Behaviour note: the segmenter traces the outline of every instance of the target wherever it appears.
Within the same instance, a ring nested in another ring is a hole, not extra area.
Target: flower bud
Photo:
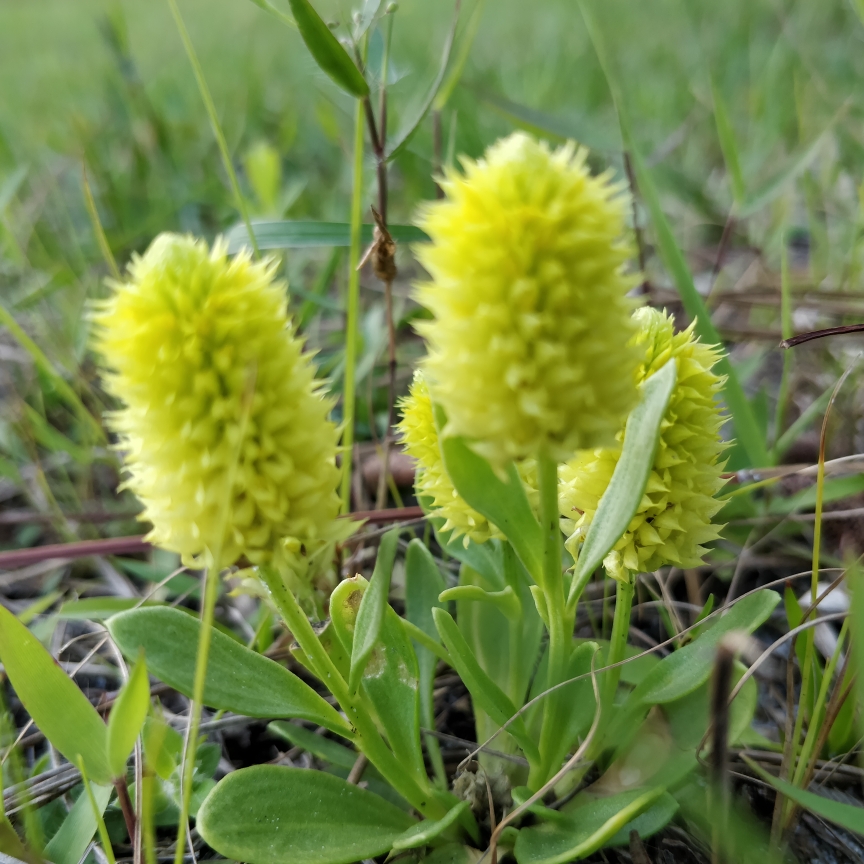
[[[580,448],[611,444],[636,398],[634,375],[638,355],[628,343],[634,331],[627,294],[637,281],[623,272],[631,249],[624,238],[626,200],[606,174],[594,178],[585,166],[586,152],[569,144],[553,152],[521,132],[493,144],[482,161],[463,160],[465,175],[450,170],[440,184],[447,198],[425,205],[418,222],[433,242],[418,248],[418,256],[432,279],[419,287],[418,300],[432,312],[433,320],[417,324],[430,346],[424,367],[432,399],[444,408],[449,422],[444,433],[467,437],[474,449],[495,465],[543,453],[562,462]]]
[[[154,526],[146,538],[156,545],[179,553],[186,565],[228,566],[243,555],[256,564],[270,560],[278,547],[308,559],[334,536],[338,511],[337,429],[328,418],[332,403],[323,397],[312,363],[288,321],[285,284],[273,281],[276,264],[271,259],[254,264],[246,253],[229,259],[221,240],[210,251],[204,241],[172,234],[158,236],[143,256],[134,256],[125,281],[114,284],[112,294],[95,312],[95,346],[105,360],[104,388],[123,405],[109,416],[109,426],[118,435],[129,487],[145,505],[141,518]]]
[[[715,496],[725,483],[721,475],[725,464],[721,457],[726,446],[719,435],[725,419],[717,400],[724,379],[712,371],[721,353],[719,348],[701,344],[694,335],[694,324],[677,334],[672,317],[652,308],[641,308],[633,315],[639,329],[633,341],[644,353],[638,374],[639,382],[646,380],[672,358],[677,360],[677,381],[661,425],[659,443],[647,485],[635,516],[603,565],[613,578],[627,581],[633,573],[650,572],[669,564],[681,567],[699,566],[707,549],[702,545],[718,538],[720,527],[711,521],[722,505]],[[566,546],[575,558],[620,456],[620,447],[582,451],[559,469],[559,509],[571,534]],[[617,438],[623,442],[623,429]]]

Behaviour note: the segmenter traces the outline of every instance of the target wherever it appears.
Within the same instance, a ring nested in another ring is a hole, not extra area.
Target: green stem
[[[358,99],[355,108],[355,121],[353,183],[350,219],[350,246],[348,266],[348,284],[344,379],[343,388],[343,432],[342,459],[343,469],[341,491],[343,513],[350,513],[356,383],[357,334],[359,314],[359,264],[361,247],[364,139],[363,131],[364,117],[363,101]]]
[[[564,592],[561,551],[562,537],[559,524],[557,463],[545,454],[538,455],[537,465],[540,500],[540,518],[543,540],[541,587],[545,595],[549,630],[549,642],[546,686],[550,687],[565,680],[572,642],[572,618],[567,614]],[[559,747],[562,722],[560,693],[556,692],[546,696],[539,748],[541,759],[539,777],[532,771],[535,776],[528,779],[544,782],[561,766],[551,764]]]
[[[359,702],[352,697],[346,682],[325,650],[293,594],[287,589],[281,576],[274,568],[261,566],[259,573],[283,619],[300,647],[306,654],[316,673],[336,699],[356,733],[355,744],[369,759],[391,786],[425,817],[435,819],[442,818],[447,808],[418,782],[416,778],[398,761],[381,736],[373,720]]]
[[[616,602],[613,621],[613,625],[606,665],[610,666],[619,663],[624,657],[630,623],[634,586],[632,581],[616,581]],[[606,671],[602,690],[603,694],[602,702],[604,714],[608,714],[608,710],[613,703],[620,677],[620,667]]]
[[[203,596],[193,692],[183,758],[181,797],[181,804],[175,855],[175,864],[182,864],[186,847],[186,836],[193,782],[194,770],[210,647],[212,639],[215,608],[221,568],[216,557],[205,571]]]

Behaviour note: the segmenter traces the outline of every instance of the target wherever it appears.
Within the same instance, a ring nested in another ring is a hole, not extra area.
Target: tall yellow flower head
[[[402,418],[399,428],[407,453],[417,461],[417,468],[415,486],[418,495],[427,498],[430,502],[432,515],[444,519],[443,531],[451,532],[454,538],[462,536],[466,545],[470,541],[482,543],[494,537],[504,538],[499,529],[482,515],[469,506],[456,490],[445,468],[440,448],[438,434],[434,420],[433,407],[427,386],[421,371],[417,369],[408,396],[401,401]],[[526,460],[516,465],[531,503],[537,509],[536,466],[533,460]]]
[[[725,464],[721,457],[726,446],[719,434],[725,419],[716,400],[724,380],[712,370],[720,355],[718,348],[701,344],[694,335],[694,325],[676,335],[672,317],[652,308],[641,308],[633,316],[640,329],[633,342],[644,352],[638,375],[640,383],[656,372],[672,357],[677,360],[677,382],[661,425],[660,438],[654,465],[636,515],[604,563],[607,573],[623,581],[636,572],[651,572],[669,563],[681,567],[699,566],[706,551],[702,544],[718,539],[720,527],[711,521],[722,505],[715,496],[725,483],[721,475]],[[559,469],[559,509],[572,534],[566,545],[575,558],[620,456],[620,447],[582,451]]]
[[[625,200],[607,175],[592,177],[585,164],[586,153],[570,144],[554,151],[519,132],[493,145],[481,161],[463,160],[464,176],[450,170],[441,184],[447,198],[425,205],[418,222],[433,241],[417,251],[432,280],[419,287],[418,298],[434,318],[417,326],[429,343],[429,356],[424,366],[432,397],[448,416],[447,434],[464,435],[479,453],[495,464],[543,453],[562,461],[579,448],[610,444],[636,398],[634,371],[639,357],[628,342],[634,330],[630,317],[632,304],[626,297],[635,280],[623,272],[630,250],[625,239]]]
[[[273,281],[275,262],[254,263],[243,253],[230,260],[221,241],[210,250],[203,240],[163,233],[129,267],[127,280],[113,285],[113,295],[95,312],[95,346],[104,359],[106,390],[123,404],[108,420],[126,460],[127,485],[145,505],[141,518],[152,523],[149,541],[180,554],[186,564],[208,563],[221,544],[221,566],[227,566],[244,554],[255,563],[267,562],[278,548],[290,558],[311,554],[334,535],[339,502],[336,491],[339,475],[335,462],[338,432],[328,418],[332,404],[323,397],[311,363],[287,316],[285,284]]]

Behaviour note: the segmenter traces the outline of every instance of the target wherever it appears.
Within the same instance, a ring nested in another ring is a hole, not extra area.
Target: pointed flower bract
[[[639,356],[628,343],[633,331],[627,294],[636,281],[622,272],[631,250],[624,240],[626,201],[606,175],[594,178],[585,166],[586,153],[570,144],[554,152],[521,132],[492,145],[482,161],[463,160],[465,176],[450,170],[441,184],[447,198],[425,205],[418,223],[430,236],[433,243],[418,248],[418,255],[432,279],[419,287],[418,300],[432,312],[434,320],[417,324],[430,346],[424,367],[432,398],[445,410],[448,420],[446,433],[467,437],[476,451],[495,464],[535,456],[542,451],[562,462],[579,448],[610,444],[636,398],[634,371]]]
[[[640,329],[633,341],[644,353],[639,372],[640,383],[656,372],[672,357],[677,360],[677,382],[664,417],[654,465],[637,512],[627,530],[603,563],[609,575],[624,581],[633,573],[652,572],[668,563],[681,567],[699,566],[706,551],[702,545],[718,538],[720,528],[711,521],[723,504],[715,497],[725,482],[721,476],[725,464],[721,457],[725,447],[719,432],[725,420],[717,400],[724,380],[711,370],[721,354],[718,348],[701,344],[694,335],[694,325],[676,334],[672,317],[652,308],[641,308],[633,316]],[[581,451],[559,469],[559,509],[571,534],[566,546],[575,557],[620,456],[620,447]]]
[[[113,295],[95,313],[96,347],[105,360],[105,388],[124,405],[108,418],[124,455],[128,486],[144,503],[142,518],[153,523],[149,541],[180,554],[185,564],[212,564],[210,558],[221,545],[221,566],[227,566],[244,554],[255,564],[270,560],[277,548],[296,558],[299,550],[308,555],[334,535],[338,510],[337,430],[328,418],[332,403],[323,398],[310,361],[288,320],[285,285],[273,281],[275,262],[254,263],[244,253],[230,260],[219,240],[210,251],[203,240],[163,233],[130,266],[127,280],[113,285]]]

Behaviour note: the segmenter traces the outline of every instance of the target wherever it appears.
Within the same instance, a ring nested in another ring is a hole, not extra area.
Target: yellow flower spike
[[[627,294],[636,280],[623,272],[631,250],[625,239],[625,199],[606,174],[592,178],[585,164],[586,152],[569,144],[553,152],[523,133],[516,133],[492,146],[481,161],[463,160],[464,176],[450,170],[441,184],[447,198],[426,204],[417,222],[433,240],[416,251],[432,280],[419,287],[418,300],[431,311],[434,319],[417,324],[430,346],[424,367],[433,399],[443,407],[448,417],[447,434],[466,436],[476,451],[496,465],[543,453],[562,462],[580,448],[610,444],[637,397],[633,381],[638,355],[627,343],[634,331]]]
[[[663,420],[655,462],[636,515],[603,564],[609,574],[625,582],[633,573],[652,572],[668,563],[681,567],[699,566],[706,551],[703,545],[718,538],[721,527],[711,521],[722,505],[715,496],[725,483],[721,476],[725,463],[721,458],[726,447],[719,434],[725,419],[716,400],[724,380],[712,371],[721,353],[718,348],[704,345],[694,337],[694,324],[676,335],[672,317],[652,308],[641,308],[633,314],[639,330],[633,341],[645,354],[638,373],[640,383],[656,372],[671,358],[677,359],[677,382]],[[580,452],[559,469],[559,503],[565,529],[569,529],[568,551],[576,555],[619,458],[620,448],[600,448]]]
[[[141,518],[154,526],[146,538],[156,545],[178,552],[187,565],[213,564],[209,557],[221,546],[221,566],[228,566],[243,555],[256,564],[270,561],[277,550],[308,558],[346,531],[337,525],[339,472],[335,463],[338,430],[328,418],[333,403],[323,397],[310,359],[288,321],[285,284],[274,281],[275,261],[253,263],[245,253],[230,259],[221,240],[210,251],[203,240],[163,233],[129,265],[127,281],[114,284],[112,296],[95,310],[95,347],[105,360],[105,389],[124,406],[109,416],[110,427],[118,436],[128,478],[125,483],[145,505]],[[295,561],[293,566],[311,578],[307,565]]]
[[[468,505],[455,489],[443,463],[430,395],[422,371],[416,370],[408,396],[401,401],[402,419],[398,427],[407,451],[417,462],[415,487],[418,495],[428,498],[432,505],[432,515],[444,519],[443,531],[452,531],[453,539],[462,536],[466,546],[469,540],[480,544],[494,537],[503,540],[503,535],[496,526]],[[536,485],[536,466],[534,460],[525,460],[517,465],[530,502],[536,511],[539,503]]]

